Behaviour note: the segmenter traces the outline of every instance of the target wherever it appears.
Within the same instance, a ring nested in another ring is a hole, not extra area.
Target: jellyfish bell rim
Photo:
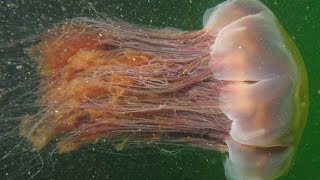
[[[230,150],[235,152],[231,153],[230,152],[230,156],[224,160],[225,174],[228,180],[239,180],[269,179],[273,179],[279,177],[288,171],[296,148],[292,145],[285,148],[277,147],[274,149],[257,148],[240,144],[232,139],[228,139],[226,142]],[[263,166],[268,163],[273,166]]]
[[[247,16],[251,14],[256,14],[263,11],[268,13],[269,14],[274,14],[262,3],[258,0],[227,0],[223,2],[214,7],[210,8],[206,10],[203,16],[203,29],[207,30],[208,31],[213,35],[217,35],[222,28],[223,28],[230,23],[231,23],[243,17]],[[246,11],[242,11],[241,7],[237,7],[240,9],[233,9],[233,11],[228,11],[226,15],[224,11],[224,10],[239,5],[239,4],[243,6],[252,6],[251,9],[246,9]],[[219,17],[220,19],[223,18],[225,22],[218,22]],[[224,17],[228,15],[228,18]]]
[[[297,77],[294,89],[293,100],[295,106],[294,107],[296,110],[297,115],[295,117],[293,121],[294,123],[295,129],[299,129],[298,135],[293,143],[295,146],[298,145],[303,133],[304,128],[306,124],[308,118],[309,106],[309,88],[308,75],[304,61],[298,48],[295,44],[293,40],[276,18],[277,22],[277,25],[281,34],[285,38],[283,38],[285,42],[288,46],[287,47],[291,53],[292,56],[294,61],[293,63],[297,68],[297,74],[299,74]]]

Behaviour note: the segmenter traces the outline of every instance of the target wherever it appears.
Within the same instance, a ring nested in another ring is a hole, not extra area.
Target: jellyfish
[[[33,151],[39,152],[52,143],[58,153],[68,153],[103,139],[113,140],[122,139],[124,143],[137,141],[152,142],[170,142],[215,150],[226,154],[226,159],[224,164],[226,177],[230,179],[272,179],[280,176],[288,170],[305,125],[308,107],[308,86],[306,70],[299,52],[294,43],[270,10],[258,0],[228,0],[206,11],[203,20],[203,29],[194,31],[183,31],[171,28],[159,29],[147,28],[108,18],[93,19],[78,17],[59,24],[39,36],[36,43],[27,49],[28,55],[38,64],[39,84],[37,88],[38,97],[34,104],[39,110],[22,117],[19,129],[20,135],[31,143]]]

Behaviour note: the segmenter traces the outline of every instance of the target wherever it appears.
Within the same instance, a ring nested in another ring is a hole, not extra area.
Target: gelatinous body
[[[215,78],[233,82],[222,88],[220,96],[220,106],[225,115],[232,120],[232,124],[230,133],[231,139],[226,141],[229,149],[229,158],[226,163],[226,170],[231,179],[266,179],[276,177],[286,170],[290,162],[294,149],[298,142],[306,120],[308,99],[307,77],[301,56],[293,43],[270,10],[258,1],[252,0],[236,0],[223,3],[216,7],[210,17],[206,16],[204,28],[211,32],[217,37],[211,48],[213,56],[217,59],[213,71]],[[212,13],[211,9],[206,13]]]
[[[308,82],[303,62],[298,50],[270,10],[257,0],[229,0],[204,13],[204,29],[190,32],[168,29],[159,30],[143,28],[122,22],[116,22],[108,19],[98,20],[76,18],[57,26],[41,36],[41,41],[36,45],[28,49],[29,56],[35,58],[39,67],[40,84],[38,91],[40,95],[36,103],[41,111],[22,118],[20,129],[20,134],[30,141],[35,151],[39,151],[47,146],[50,142],[56,143],[57,151],[63,153],[73,151],[84,145],[96,142],[103,138],[131,140],[140,139],[147,141],[169,141],[188,144],[230,153],[224,165],[228,179],[271,179],[279,176],[288,168],[305,125],[308,105]]]

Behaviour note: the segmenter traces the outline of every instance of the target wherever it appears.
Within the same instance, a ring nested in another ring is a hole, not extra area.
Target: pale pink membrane
[[[225,171],[229,179],[272,179],[285,172],[292,157],[294,146],[297,138],[294,119],[295,109],[293,98],[298,78],[298,71],[295,65],[293,54],[284,36],[285,32],[271,11],[257,0],[229,0],[207,11],[204,17],[204,29],[212,33],[216,38],[215,42],[211,47],[211,53],[215,60],[212,65],[215,79],[231,82],[226,86],[222,88],[220,96],[220,106],[225,115],[232,120],[230,139],[226,140],[229,150],[229,156],[225,164]]]

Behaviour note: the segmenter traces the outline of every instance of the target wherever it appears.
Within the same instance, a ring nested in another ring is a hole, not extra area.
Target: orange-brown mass
[[[103,47],[99,44],[99,40],[102,36],[85,28],[65,24],[50,33],[50,37],[46,39],[38,45],[30,50],[32,54],[38,53],[39,72],[41,76],[41,83],[42,95],[38,103],[48,112],[34,130],[33,121],[38,120],[36,116],[31,116],[22,121],[21,134],[29,139],[32,143],[35,150],[40,150],[52,139],[62,134],[67,133],[84,124],[94,121],[98,121],[105,116],[110,116],[109,112],[106,112],[102,109],[92,109],[81,107],[85,104],[91,101],[108,98],[110,99],[101,104],[101,106],[111,106],[126,93],[125,90],[118,91],[113,88],[113,84],[124,85],[128,85],[134,83],[124,77],[119,73],[114,73],[108,77],[94,77],[95,75],[108,70],[110,66],[117,66],[121,67],[132,66],[139,66],[148,62],[148,55],[142,52],[125,50],[121,53],[103,50]],[[97,140],[102,135],[98,132],[82,138],[83,144]],[[59,147],[60,152],[70,151],[77,148],[78,144],[68,145],[62,143]]]

